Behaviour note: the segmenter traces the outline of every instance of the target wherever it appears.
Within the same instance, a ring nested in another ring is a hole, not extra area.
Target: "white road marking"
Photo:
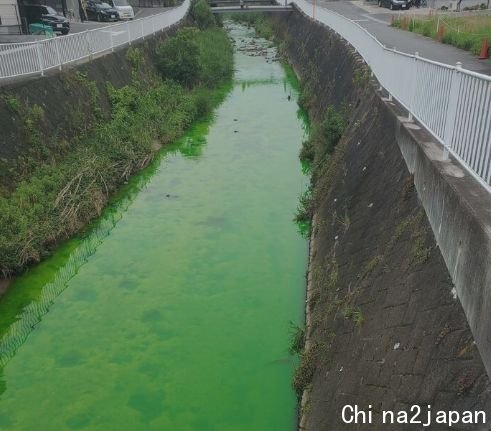
[[[363,14],[362,16],[366,17],[368,19],[384,25],[388,25],[390,24],[386,21],[379,19],[373,17],[367,14]]]

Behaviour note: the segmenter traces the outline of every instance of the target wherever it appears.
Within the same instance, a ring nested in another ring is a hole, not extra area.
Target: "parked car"
[[[88,19],[93,19],[99,21],[119,21],[119,15],[117,10],[107,3],[92,0],[88,0],[86,4],[86,11]]]
[[[38,23],[50,26],[54,32],[60,33],[64,35],[68,34],[70,30],[70,24],[68,20],[62,15],[58,14],[58,12],[51,7],[46,5],[32,5],[26,4],[24,7],[26,17],[28,24],[34,24]]]
[[[387,7],[391,10],[402,9],[409,9],[411,6],[411,0],[378,0],[378,6],[381,7]]]
[[[134,11],[131,5],[128,4],[127,0],[108,0],[108,5],[109,3],[112,7],[118,11],[119,17],[121,19],[134,19],[135,15],[134,16]]]

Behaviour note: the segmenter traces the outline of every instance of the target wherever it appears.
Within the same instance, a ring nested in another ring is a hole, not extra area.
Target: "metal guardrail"
[[[335,12],[319,7],[314,9],[313,5],[303,0],[294,0],[294,4],[305,14],[328,26],[351,44],[365,60],[380,83],[396,100],[408,110],[409,116],[415,118],[455,157],[491,192],[491,77],[464,69],[459,62],[455,67],[420,57],[416,54],[411,55],[387,48],[365,29],[355,22]]]
[[[61,70],[64,65],[85,59],[90,59],[99,54],[113,51],[118,47],[129,45],[133,42],[146,37],[171,26],[184,18],[190,6],[190,0],[185,0],[180,6],[161,13],[147,17],[82,32],[35,42],[0,44],[0,84],[2,79],[37,74],[43,76],[46,71],[57,68]]]
[[[461,65],[451,66],[387,48],[365,29],[355,22],[335,12],[322,8],[316,8],[315,19],[331,28],[353,46],[365,60],[382,86],[422,124],[452,154],[484,185],[491,191],[491,77],[463,69]],[[168,11],[148,17],[42,41],[0,45],[0,79],[38,74],[43,75],[48,70],[62,67],[66,64],[92,57],[149,36],[174,24],[184,18],[190,6],[190,0],[185,0],[181,5]],[[303,0],[295,0],[294,4],[309,17],[314,12],[313,5]]]

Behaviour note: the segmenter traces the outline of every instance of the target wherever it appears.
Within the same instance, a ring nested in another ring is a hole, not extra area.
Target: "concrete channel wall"
[[[385,99],[381,93],[388,108],[393,110],[398,119],[396,139],[409,170],[414,176],[414,183],[455,287],[458,296],[464,309],[472,331],[486,367],[487,372],[491,377],[491,194],[451,156],[444,152],[443,146],[439,143],[427,132],[414,123],[406,121],[407,112],[393,102]]]
[[[456,293],[463,307],[489,376],[491,374],[491,195],[451,157],[446,157],[441,146],[432,140],[430,135],[421,130],[413,130],[413,124],[399,123],[397,141],[409,169],[414,176],[414,182],[444,260],[455,285]]]
[[[414,405],[431,405],[433,410],[491,411],[491,385],[485,365],[490,365],[487,290],[489,286],[489,198],[479,184],[451,159],[443,160],[443,150],[424,129],[407,121],[407,112],[380,92],[360,56],[332,31],[299,13],[272,17],[279,45],[302,80],[305,101],[314,122],[319,122],[330,105],[348,113],[349,124],[334,153],[319,171],[314,192],[315,212],[310,254],[306,333],[307,345],[305,374],[312,379],[305,387],[299,428],[306,431],[321,431],[362,429],[387,430],[419,429],[417,425],[381,424],[381,410],[408,411]],[[372,427],[345,423],[340,419],[344,405],[358,405],[360,409],[372,408],[374,417]],[[488,416],[486,424],[457,424],[450,429],[488,431],[491,420]],[[450,428],[433,423],[429,429],[437,431]]]

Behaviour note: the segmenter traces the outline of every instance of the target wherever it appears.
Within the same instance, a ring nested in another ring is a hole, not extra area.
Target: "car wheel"
[[[62,35],[67,35],[69,32],[69,30],[64,30],[60,33],[62,33]]]

